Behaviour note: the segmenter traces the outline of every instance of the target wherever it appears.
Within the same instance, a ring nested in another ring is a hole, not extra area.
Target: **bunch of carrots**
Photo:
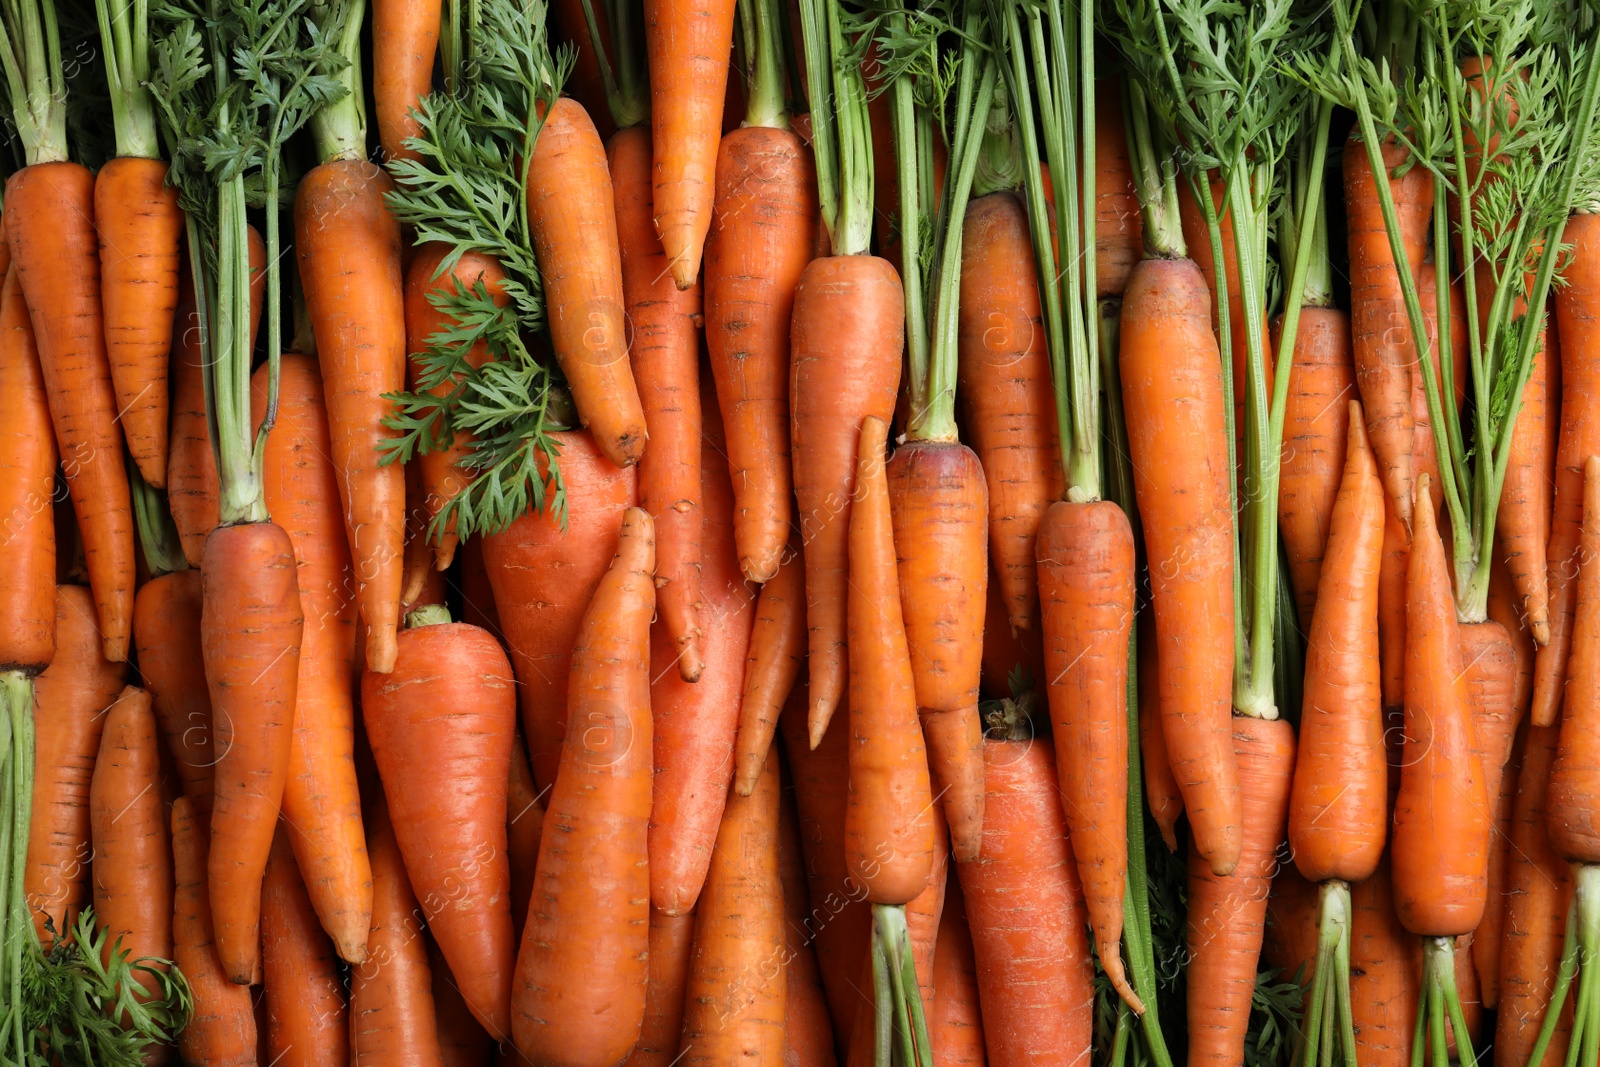
[[[1127,0],[136,0],[0,0],[0,82],[9,106],[0,241],[0,527],[10,566],[0,603],[0,1062],[27,1067],[180,1063],[198,1067],[726,1067],[1544,1065],[1600,1064],[1600,429],[1600,362],[1587,360],[1600,289],[1600,17],[1577,2]]]

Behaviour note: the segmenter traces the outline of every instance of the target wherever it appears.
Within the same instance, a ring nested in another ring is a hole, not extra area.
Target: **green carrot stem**
[[[747,126],[789,129],[786,101],[787,74],[782,37],[782,26],[787,18],[787,11],[774,0],[741,0],[741,20],[747,24],[746,46],[751,74],[745,121]]]
[[[1174,168],[1169,147],[1159,144],[1159,135],[1150,120],[1149,106],[1145,92],[1137,79],[1125,80],[1125,110],[1130,156],[1131,171],[1140,207],[1145,252],[1152,258],[1179,259],[1187,257],[1187,246],[1183,235]]]
[[[182,550],[177,531],[169,512],[164,493],[150,486],[143,478],[130,458],[127,466],[138,538],[151,576],[156,577],[189,568]]]
[[[3,69],[16,130],[27,164],[64,161],[69,158],[66,128],[66,90],[54,0],[5,0],[0,7],[0,65]]]
[[[149,0],[96,0],[95,4],[109,91],[118,156],[157,159],[160,155],[155,106],[147,84],[150,76],[149,39]]]
[[[367,121],[362,78],[361,35],[367,0],[314,0],[312,17],[325,32],[336,35],[338,52],[347,61],[338,78],[346,91],[319,109],[311,118],[310,123],[320,162],[367,159]]]

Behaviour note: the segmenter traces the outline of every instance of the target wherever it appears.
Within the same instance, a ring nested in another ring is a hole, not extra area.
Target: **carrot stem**
[[[740,0],[741,21],[746,27],[746,50],[748,55],[749,83],[745,121],[746,126],[786,129],[790,128],[785,95],[788,74],[782,45],[782,25],[787,17],[774,0]]]
[[[149,0],[134,0],[124,3],[113,0],[96,0],[95,4],[110,96],[117,154],[123,157],[160,158],[154,101],[147,85],[150,75],[149,44]]]
[[[802,0],[799,4],[812,112],[812,130],[821,212],[835,255],[864,255],[870,247],[873,225],[873,197],[874,175],[866,90],[861,70],[848,49],[839,0]]]
[[[1146,93],[1136,79],[1125,79],[1127,94],[1125,111],[1128,133],[1132,175],[1140,205],[1145,250],[1151,257],[1173,259],[1185,258],[1187,248],[1182,232],[1174,166],[1169,147],[1158,143],[1158,133],[1151,123]]]
[[[23,962],[25,949],[38,947],[27,935],[33,930],[24,887],[35,766],[32,679],[19,670],[0,673],[0,704],[5,712],[0,728],[8,738],[7,751],[0,760],[4,775],[0,785],[0,811],[9,814],[9,820],[0,821],[0,853],[5,862],[2,882],[6,930],[3,976],[0,980],[5,1006],[4,1025],[0,1027],[0,1047],[10,1044],[16,1063],[27,1063],[25,1049],[30,1037],[24,1024],[26,1006],[23,985]]]
[[[17,132],[27,165],[68,160],[66,124],[66,91],[54,0],[8,0],[4,5],[5,18],[0,18],[0,64],[4,71]]]
[[[1564,945],[1562,954],[1542,1025],[1528,1059],[1528,1067],[1539,1067],[1552,1039],[1578,965],[1578,902],[1575,894],[1569,905]]]
[[[138,537],[152,578],[177,571],[188,569],[188,563],[183,553],[177,530],[168,510],[164,493],[146,484],[130,456],[127,466]]]
[[[1145,1009],[1139,1020],[1154,1067],[1174,1067],[1161,1027],[1158,1006],[1158,983],[1155,965],[1146,861],[1145,815],[1141,753],[1139,744],[1129,744],[1128,749],[1127,831],[1128,847],[1127,885],[1124,907],[1124,938],[1133,985]],[[1128,647],[1127,694],[1129,738],[1139,738],[1137,631],[1137,626],[1130,631]],[[1118,999],[1122,1009],[1128,1008],[1126,1002]]]
[[[365,159],[367,155],[367,123],[362,76],[361,35],[367,0],[314,0],[311,15],[323,31],[338,41],[337,49],[347,62],[337,77],[347,92],[321,107],[311,118],[310,125],[321,162]]]

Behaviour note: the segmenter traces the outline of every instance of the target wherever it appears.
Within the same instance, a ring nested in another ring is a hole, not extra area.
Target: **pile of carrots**
[[[0,0],[0,72],[11,117],[0,239],[0,859],[0,1063],[222,1067],[1289,1065],[1600,1065],[1600,406],[1600,143],[1600,22],[1586,5],[1018,0],[205,0],[179,5]]]

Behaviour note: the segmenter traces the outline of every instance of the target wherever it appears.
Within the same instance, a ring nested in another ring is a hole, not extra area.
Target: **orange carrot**
[[[178,1035],[179,1052],[185,1062],[213,1067],[254,1067],[258,1063],[256,1019],[250,989],[231,981],[218,961],[207,888],[207,845],[209,837],[205,814],[197,812],[189,798],[179,797],[172,809],[172,842],[175,896],[173,923],[174,962],[188,982],[195,1007],[187,1025]]]
[[[140,587],[136,596],[133,637],[141,679],[152,696],[157,719],[183,790],[201,812],[210,812],[214,758],[211,705],[203,671],[195,669],[201,661],[201,575],[197,569],[186,569],[155,577]]]
[[[1507,882],[1510,859],[1510,838],[1519,769],[1524,757],[1526,731],[1518,731],[1495,798],[1494,820],[1487,871],[1487,902],[1485,914],[1473,936],[1471,948],[1471,959],[1485,1007],[1493,1011],[1498,1006],[1500,986],[1500,957],[1504,940],[1503,933],[1507,910]]]
[[[1600,863],[1600,818],[1596,817],[1592,798],[1595,793],[1596,768],[1600,766],[1600,741],[1594,733],[1600,707],[1593,690],[1600,658],[1600,622],[1595,616],[1595,605],[1600,603],[1600,457],[1591,456],[1584,463],[1584,510],[1582,532],[1577,554],[1580,564],[1566,696],[1563,707],[1557,755],[1550,774],[1547,797],[1547,823],[1551,844],[1570,862],[1581,865]]]
[[[1145,787],[1145,800],[1169,851],[1178,852],[1176,826],[1183,809],[1183,798],[1173,775],[1166,749],[1159,703],[1159,682],[1158,655],[1155,638],[1153,612],[1143,611],[1138,617],[1138,689],[1141,706],[1139,720],[1142,775]]]
[[[373,92],[380,143],[384,160],[418,158],[415,152],[403,146],[404,140],[418,135],[421,129],[412,114],[432,89],[432,75],[440,30],[441,0],[374,0],[372,11],[372,58]]]
[[[510,870],[510,899],[514,938],[519,944],[534,883],[537,857],[543,831],[544,810],[543,799],[535,786],[524,743],[519,730],[514,733],[507,797],[507,848]]]
[[[669,916],[652,907],[650,915],[649,956],[649,982],[646,993],[644,1020],[640,1037],[623,1067],[671,1067],[678,1059],[692,952],[695,946],[696,919],[693,910],[677,916]]]
[[[933,966],[933,985],[937,994],[929,1019],[933,1061],[952,1067],[985,1067],[985,1039],[979,1004],[979,987],[973,946],[958,878],[952,873],[947,883]]]
[[[1401,924],[1395,910],[1390,860],[1387,851],[1373,876],[1352,886],[1350,973],[1352,1019],[1364,1063],[1376,1067],[1408,1067],[1411,1063],[1412,1042],[1421,994],[1415,964],[1415,941]]]
[[[1555,455],[1548,424],[1555,423],[1561,390],[1561,364],[1556,332],[1545,329],[1542,350],[1536,354],[1513,428],[1496,525],[1497,550],[1506,562],[1525,609],[1535,642],[1543,646],[1549,641],[1548,566],[1546,552],[1551,532]]]
[[[1278,969],[1282,979],[1307,983],[1306,996],[1310,995],[1309,983],[1313,976],[1320,938],[1319,915],[1320,886],[1302,875],[1294,862],[1280,865],[1273,878],[1267,906],[1261,957],[1266,965]],[[1291,793],[1291,819],[1293,810]]]
[[[779,871],[784,902],[785,1063],[794,1067],[836,1067],[833,1029],[828,1010],[826,992],[818,962],[810,924],[811,913],[798,814],[790,796],[780,798],[779,825]]]
[[[443,1067],[483,1067],[497,1044],[472,1013],[458,982],[435,941],[430,937],[427,944],[433,1001]]]
[[[277,831],[262,888],[262,958],[267,1007],[266,1037],[268,1061],[276,1067],[317,1067],[328,1063],[343,1064],[349,1062],[349,1023],[343,983],[333,945],[320,925],[289,843],[293,832],[286,824]]]
[[[1096,255],[1097,295],[1102,298],[1122,295],[1133,266],[1143,255],[1143,230],[1139,201],[1132,174],[1132,164],[1124,126],[1120,85],[1117,79],[1109,78],[1098,81],[1096,92],[1095,141]]]
[[[1525,624],[1521,599],[1512,582],[1504,561],[1497,559],[1491,563],[1490,581],[1487,606],[1488,617],[1505,627],[1511,641],[1515,658],[1515,671],[1513,681],[1513,705],[1517,719],[1521,721],[1528,712],[1533,698],[1534,666],[1537,649]]]
[[[7,594],[0,601],[0,662],[8,669],[40,670],[48,666],[55,652],[56,584],[56,537],[52,506],[57,455],[45,388],[28,311],[16,271],[8,271],[0,295],[0,394],[6,398],[7,418],[0,426],[0,514],[9,566]]]
[[[735,790],[742,796],[751,794],[778,725],[779,717],[799,677],[806,651],[804,583],[804,560],[798,544],[791,540],[779,569],[760,589],[750,641],[750,651],[745,667],[736,748]]]

